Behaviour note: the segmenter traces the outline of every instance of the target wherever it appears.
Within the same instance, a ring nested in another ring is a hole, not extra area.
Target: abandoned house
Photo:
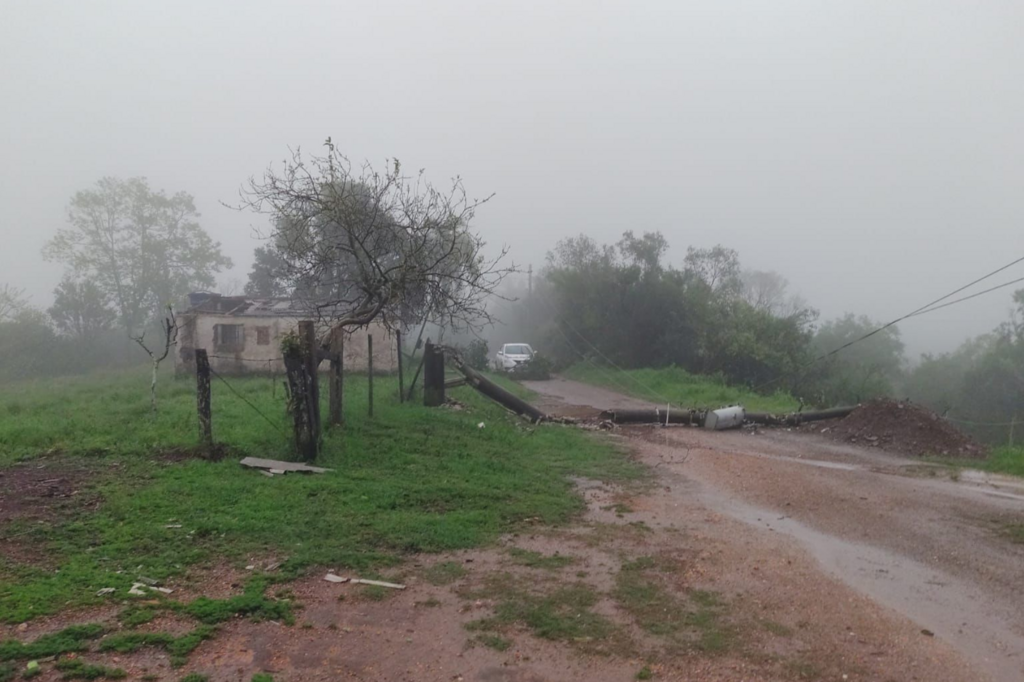
[[[194,351],[198,348],[207,349],[212,370],[223,374],[266,373],[284,372],[280,343],[284,335],[296,331],[300,320],[311,319],[302,302],[285,298],[255,298],[243,296],[226,296],[210,293],[194,293],[189,295],[189,309],[179,316],[178,351],[175,355],[175,367],[178,372],[194,372]],[[373,335],[374,371],[391,372],[397,369],[398,360],[395,336],[380,325],[374,324],[347,332],[344,341],[344,364],[346,371],[366,371],[368,367],[368,336]]]

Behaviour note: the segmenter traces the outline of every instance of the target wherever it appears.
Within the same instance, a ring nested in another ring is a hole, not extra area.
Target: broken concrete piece
[[[405,585],[398,584],[381,581],[355,578],[350,580],[351,583],[356,584],[356,583],[383,587],[401,590],[407,589]]]
[[[269,469],[268,472],[269,473],[273,475],[283,475],[287,472],[286,471],[282,469]]]
[[[148,590],[157,591],[165,594],[169,594],[173,593],[173,589],[150,585],[140,582],[135,582],[132,586],[128,593],[129,595],[138,596],[146,596]]]
[[[342,583],[349,582],[349,579],[344,577],[338,576],[332,573],[328,573],[324,578],[324,580],[329,582],[336,583]]]
[[[275,473],[295,472],[318,473],[323,473],[332,471],[332,469],[317,467],[299,463],[265,459],[252,457],[246,457],[240,461],[240,465],[252,468],[268,470]]]

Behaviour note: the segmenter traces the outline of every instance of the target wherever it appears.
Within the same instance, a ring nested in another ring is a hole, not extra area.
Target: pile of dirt
[[[934,413],[918,405],[889,399],[878,399],[860,406],[849,415],[826,428],[823,433],[834,440],[860,445],[879,448],[913,456],[945,456],[978,458],[986,456],[986,449],[971,438]]]

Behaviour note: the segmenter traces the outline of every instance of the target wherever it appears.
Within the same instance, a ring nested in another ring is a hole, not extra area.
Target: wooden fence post
[[[367,334],[368,363],[368,413],[370,418],[373,418],[374,402],[374,374],[373,351],[373,338],[372,334]]]
[[[320,428],[319,394],[317,376],[319,357],[315,342],[315,331],[312,321],[300,321],[299,326],[298,343],[290,346],[284,350],[284,361],[286,369],[290,396],[289,405],[293,416],[296,444],[301,456],[307,461],[315,460],[319,451]]]
[[[309,394],[310,422],[315,440],[319,440],[321,432],[321,420],[318,372],[320,357],[316,344],[315,328],[313,321],[301,321],[299,325],[300,329],[300,340],[303,347],[303,356],[307,374],[309,378],[310,388]]]
[[[404,389],[403,360],[402,333],[399,329],[398,331],[396,331],[397,361],[397,365],[399,388],[399,402],[403,404],[405,400]]]
[[[213,443],[212,434],[211,393],[211,374],[207,351],[203,349],[196,349],[195,353],[197,384],[197,406],[199,426],[200,444],[207,449],[211,448]]]
[[[423,359],[424,389],[424,405],[430,407],[436,407],[445,403],[445,362],[443,350],[428,342],[425,347]]]
[[[344,422],[343,413],[343,383],[344,361],[344,330],[336,330],[332,337],[330,361],[329,398],[329,423],[333,426],[342,426]]]

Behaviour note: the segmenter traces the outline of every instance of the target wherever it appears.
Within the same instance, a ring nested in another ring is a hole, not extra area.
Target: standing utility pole
[[[200,442],[203,448],[209,450],[213,445],[212,432],[211,393],[211,373],[207,351],[201,348],[195,351],[197,382],[197,406],[200,436]]]

